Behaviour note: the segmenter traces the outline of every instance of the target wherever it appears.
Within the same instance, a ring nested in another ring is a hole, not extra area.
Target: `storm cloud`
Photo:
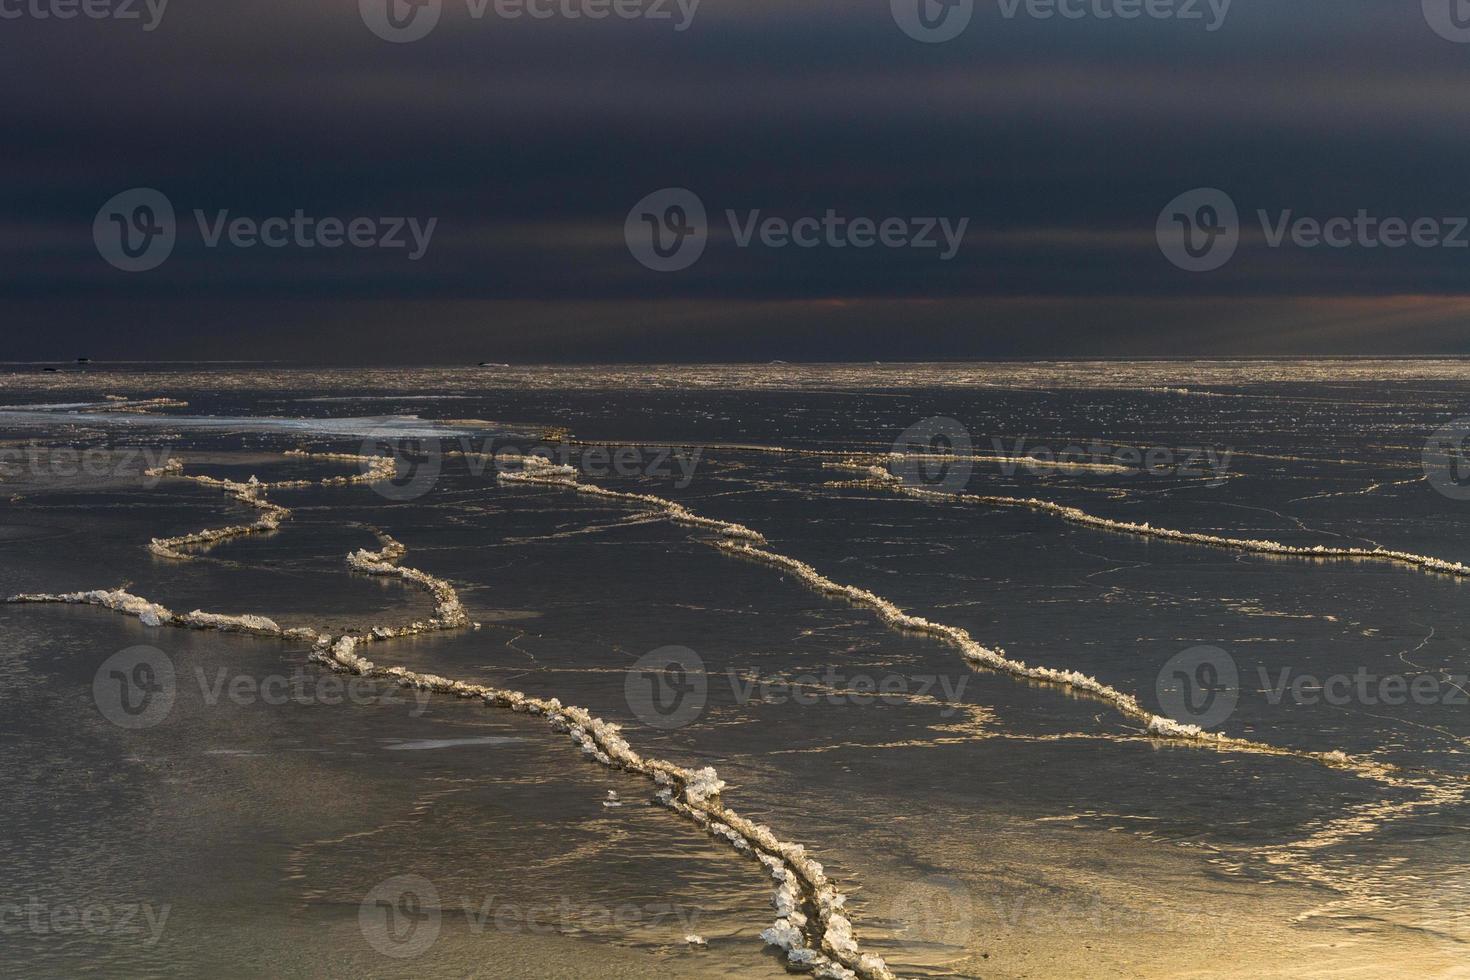
[[[372,0],[128,3],[0,0],[5,146],[0,201],[5,357],[295,357],[349,361],[839,359],[1137,354],[1467,352],[1470,250],[1444,238],[1470,207],[1463,164],[1470,135],[1470,48],[1417,3],[1114,0],[976,1],[967,27],[951,40],[927,44],[901,29],[903,2],[944,13],[935,0],[645,2],[635,18],[616,0],[439,0],[437,23],[420,39],[395,44],[370,29]],[[1194,188],[1220,188],[1238,209],[1238,247],[1221,267],[1191,273],[1168,260],[1155,235],[1164,205]],[[640,264],[624,237],[631,207],[664,187],[692,191],[707,213],[702,253],[688,268],[660,272]],[[103,203],[132,188],[156,188],[174,209],[172,250],[157,267],[129,273],[106,261],[93,235]],[[1360,215],[1405,222],[1407,243],[1314,243],[1311,226]],[[911,243],[922,219],[969,219],[953,257]],[[407,220],[436,221],[416,260]],[[887,220],[906,222],[903,245],[877,241]],[[1412,227],[1428,219],[1444,232],[1432,247]],[[830,214],[843,221],[841,236],[813,231]],[[398,218],[409,248],[383,243]],[[737,228],[783,229],[741,240]],[[1271,228],[1298,230],[1273,246]]]

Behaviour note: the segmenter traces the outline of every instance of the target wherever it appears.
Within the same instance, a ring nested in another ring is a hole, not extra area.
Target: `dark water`
[[[841,456],[890,452],[904,432],[966,434],[979,457],[1026,454],[1094,465],[1058,467],[987,458],[933,475],[975,493],[1056,501],[1107,519],[1292,545],[1387,548],[1459,562],[1470,556],[1470,501],[1432,437],[1470,405],[1470,366],[1453,361],[365,371],[193,366],[96,368],[51,376],[18,366],[4,376],[0,593],[119,588],[175,609],[268,615],[283,625],[336,630],[428,616],[423,593],[347,571],[342,557],[386,532],[409,548],[406,563],[452,582],[479,629],[425,634],[375,647],[375,661],[555,698],[618,722],[640,753],[721,772],[727,803],[808,847],[847,894],[857,935],[900,975],[1382,975],[1382,969],[1462,976],[1470,959],[1470,779],[1466,579],[1382,562],[1317,561],[1172,542],[1079,525],[1036,511],[916,500],[852,482]],[[5,804],[0,971],[16,975],[483,976],[782,975],[757,934],[773,919],[762,868],[649,802],[648,784],[589,763],[538,720],[326,674],[290,641],[158,628],[91,606],[0,605]],[[815,592],[793,574],[711,549],[709,532],[669,523],[625,502],[495,480],[495,466],[457,451],[541,446],[590,484],[657,495],[763,533],[770,548],[1028,663],[1080,671],[1178,718],[1159,685],[1188,650],[1234,670],[1183,718],[1253,742],[1395,766],[1391,782],[1295,756],[1226,752],[1144,737],[1140,723],[1096,699],[966,666],[952,646],[888,628],[868,609]],[[227,496],[182,480],[142,478],[129,450],[168,451],[193,474],[277,482],[354,472],[354,464],[281,456],[289,448],[359,453],[412,438],[420,483],[272,490],[294,513],[278,532],[235,539],[186,564],[149,556],[147,540],[253,519]],[[163,651],[176,671],[174,706],[156,725],[125,728],[100,709],[93,682],[107,659],[139,644]],[[692,652],[702,708],[674,726],[638,698],[640,657],[671,646]],[[433,885],[432,942],[373,942],[373,890],[406,875]],[[99,413],[106,396],[179,399],[189,405]]]

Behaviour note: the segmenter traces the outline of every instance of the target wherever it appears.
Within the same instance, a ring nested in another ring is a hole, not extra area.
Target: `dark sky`
[[[38,19],[34,9],[78,0],[0,0],[0,72],[5,85],[0,225],[4,264],[0,361],[57,358],[293,358],[355,362],[602,360],[887,360],[961,357],[1317,353],[1470,353],[1470,247],[1269,246],[1257,215],[1429,219],[1449,237],[1470,206],[1470,45],[1441,38],[1418,0],[1235,0],[1218,26],[1206,0],[1186,0],[1203,18],[1098,18],[1127,0],[1066,0],[1086,17],[1037,19],[1001,0],[977,0],[969,27],[947,43],[919,43],[900,30],[888,0],[703,0],[685,31],[674,0],[671,19],[541,19],[471,18],[467,0],[443,0],[439,23],[420,41],[390,44],[369,30],[357,0],[170,0],[154,31],[143,0],[86,0],[134,6],[143,19]],[[791,219],[834,212],[845,218],[970,219],[954,258],[921,248],[739,247],[725,210]],[[425,253],[411,262],[406,249],[207,246],[193,211],[262,220],[299,211],[314,218],[438,218]],[[1223,189],[1240,210],[1240,247],[1222,269],[1184,272],[1161,252],[1154,226],[1170,199],[1199,186]],[[623,222],[637,201],[666,186],[693,190],[709,213],[706,250],[684,271],[654,272],[634,260]],[[147,272],[120,272],[99,254],[93,226],[105,201],[135,186],[161,190],[176,211],[176,242],[166,261]]]

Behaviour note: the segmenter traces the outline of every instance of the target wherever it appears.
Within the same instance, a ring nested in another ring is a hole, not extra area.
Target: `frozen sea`
[[[614,725],[642,757],[719,773],[722,803],[822,863],[862,949],[899,977],[1470,976],[1470,606],[1470,460],[1470,361],[1340,360],[860,365],[484,367],[360,369],[234,364],[0,365],[0,596],[123,591],[181,614],[198,609],[338,638],[433,619],[437,596],[418,582],[349,568],[348,554],[400,542],[403,564],[451,587],[469,621],[366,645],[373,663],[578,706]],[[325,668],[305,636],[176,628],[91,603],[0,604],[0,976],[781,977],[789,964],[761,935],[778,919],[769,867],[655,799],[659,787],[639,773],[600,764],[540,716]],[[820,587],[795,565],[967,635],[1014,663],[1055,668],[1137,700],[1141,715],[1085,688],[968,661],[951,641],[893,623],[870,602]],[[290,511],[275,527],[150,553],[149,541],[249,525],[266,513],[231,491],[255,479],[258,496]],[[727,547],[731,525],[758,532],[767,561]],[[550,460],[561,483],[515,480],[529,454]],[[1142,719],[1153,714],[1199,728],[1202,738],[1169,737]],[[394,456],[395,480],[363,477],[372,455]]]

